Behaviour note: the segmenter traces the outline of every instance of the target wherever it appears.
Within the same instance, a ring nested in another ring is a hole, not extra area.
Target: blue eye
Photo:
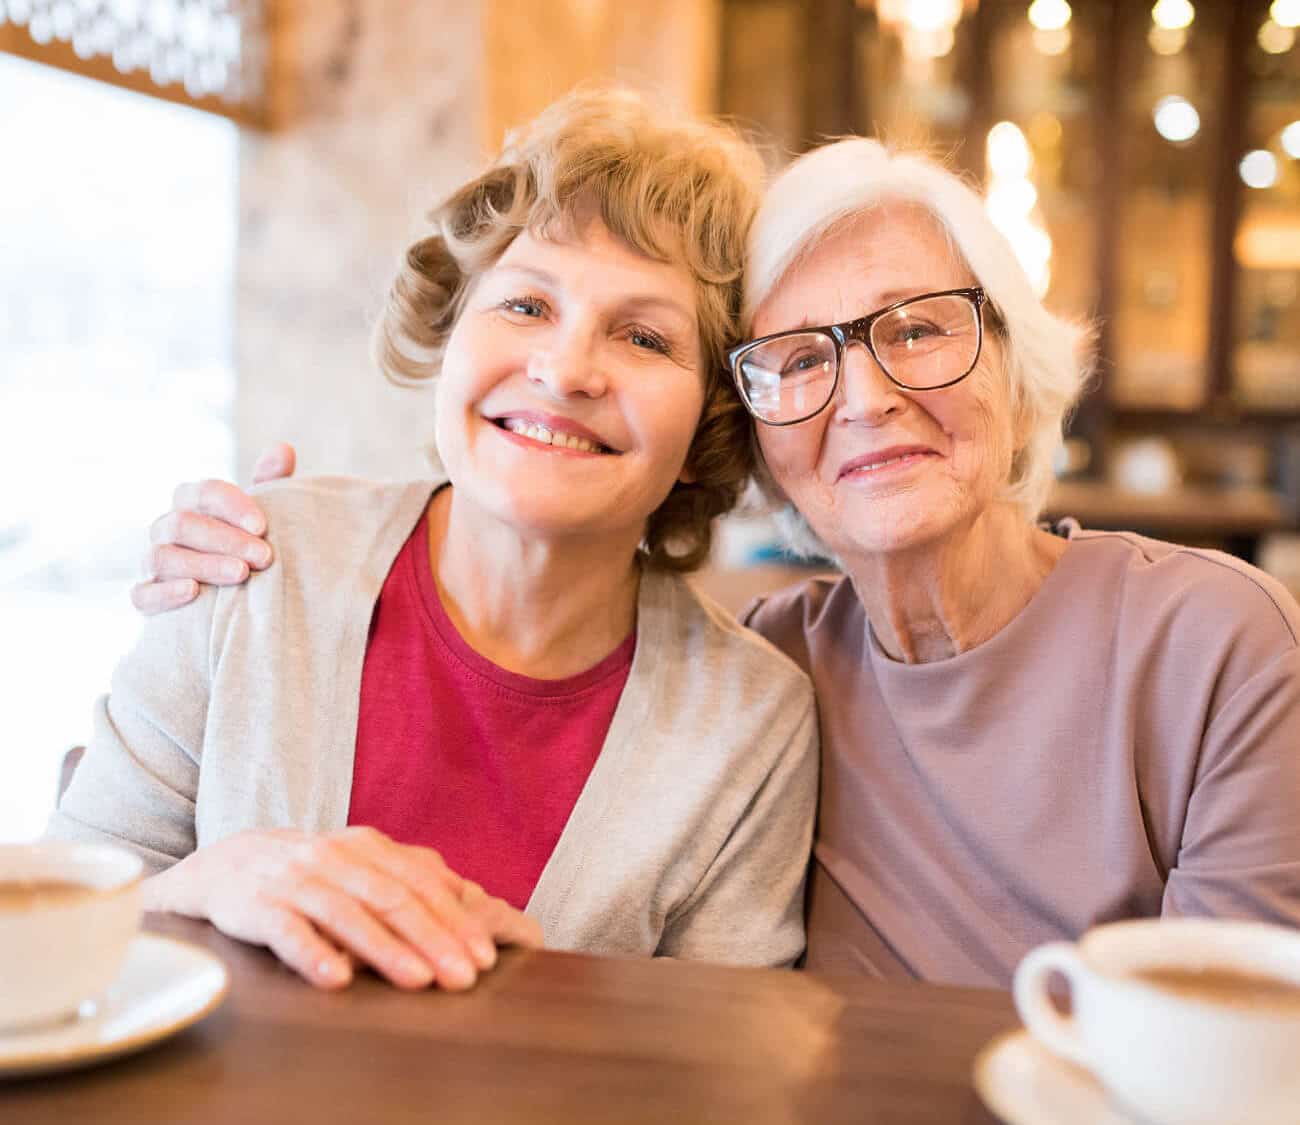
[[[510,297],[500,302],[500,307],[505,311],[533,319],[544,315],[546,308],[545,302],[538,298],[530,297]]]
[[[644,329],[635,328],[630,331],[629,338],[634,346],[647,350],[651,350],[667,355],[670,349],[666,341],[656,334]]]

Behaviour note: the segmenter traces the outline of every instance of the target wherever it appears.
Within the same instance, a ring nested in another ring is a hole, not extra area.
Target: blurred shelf
[[[1084,528],[1144,530],[1159,534],[1177,533],[1182,536],[1256,536],[1291,526],[1281,496],[1266,488],[1183,487],[1157,494],[1138,494],[1101,482],[1069,482],[1057,482],[1049,499],[1047,514],[1051,520],[1073,515]]]

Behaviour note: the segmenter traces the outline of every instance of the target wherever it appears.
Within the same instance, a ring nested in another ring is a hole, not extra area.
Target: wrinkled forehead
[[[976,284],[975,278],[943,223],[932,211],[917,202],[886,200],[837,219],[818,232],[812,233],[795,252],[793,258],[755,310],[749,330],[754,336],[809,325],[849,320],[906,297]]]

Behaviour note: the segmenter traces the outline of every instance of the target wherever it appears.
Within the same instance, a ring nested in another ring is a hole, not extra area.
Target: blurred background
[[[52,801],[61,754],[88,735],[90,704],[140,627],[126,597],[149,525],[179,481],[205,476],[246,478],[259,451],[278,438],[298,445],[301,473],[420,474],[431,427],[427,392],[389,388],[367,364],[367,331],[397,257],[437,197],[471,173],[510,127],[580,81],[619,79],[688,110],[729,115],[759,142],[773,168],[826,136],[861,131],[942,154],[987,191],[987,207],[1053,309],[1095,323],[1099,374],[1061,456],[1051,514],[1230,550],[1300,585],[1300,0],[619,0],[0,0],[0,840],[37,835]],[[704,583],[731,602],[789,575],[763,518],[731,519]]]

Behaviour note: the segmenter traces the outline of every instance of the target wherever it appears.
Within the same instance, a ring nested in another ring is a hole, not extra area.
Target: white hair
[[[985,293],[1004,331],[1006,367],[1013,411],[1026,440],[1015,456],[1004,494],[1032,522],[1040,515],[1052,482],[1054,456],[1061,442],[1064,421],[1087,383],[1091,368],[1085,355],[1091,334],[1087,327],[1050,313],[1035,293],[1010,244],[988,217],[979,194],[958,176],[927,156],[905,151],[893,152],[877,141],[852,137],[817,148],[793,162],[771,184],[750,232],[743,311],[747,330],[757,309],[801,257],[834,228],[887,202],[918,205],[932,214]],[[792,512],[779,521],[792,549],[798,553],[828,555],[801,517]]]

